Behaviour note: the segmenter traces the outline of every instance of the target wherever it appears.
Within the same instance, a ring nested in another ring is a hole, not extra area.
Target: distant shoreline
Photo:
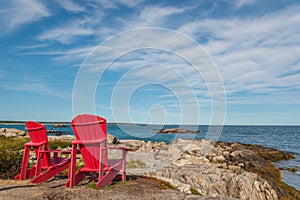
[[[25,125],[26,121],[0,121],[0,125],[6,124],[17,125]],[[50,122],[36,121],[43,124],[69,124],[72,122]],[[109,124],[135,124],[133,123],[117,123],[114,122],[110,123],[106,123]],[[142,124],[138,123],[135,125],[149,125],[147,124]]]
[[[1,125],[6,124],[19,125],[23,125],[27,122],[26,121],[22,122],[24,121],[0,121],[0,122]],[[39,123],[46,124],[68,124],[71,122],[41,122]]]
[[[186,124],[152,124],[136,123],[118,122],[109,122],[106,124],[121,124],[138,125],[143,126],[154,125],[163,126],[161,125],[176,126],[180,125],[185,126],[211,126],[207,124],[196,125]],[[222,125],[224,126],[250,126],[271,127],[275,126],[273,127],[283,126],[296,127],[300,126],[300,124],[298,125],[243,125],[237,124],[239,125],[228,124]],[[0,125],[6,124],[19,125],[25,125],[26,121],[0,121]],[[69,124],[72,122],[51,122],[45,121],[47,122],[41,121],[36,121],[43,124]],[[223,126],[221,125],[210,125],[213,126]]]

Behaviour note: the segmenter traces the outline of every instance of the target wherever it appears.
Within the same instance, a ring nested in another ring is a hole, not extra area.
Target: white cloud
[[[245,6],[253,5],[257,3],[257,0],[237,0],[233,1],[234,5],[239,8]]]
[[[63,99],[70,99],[71,97],[71,95],[59,90],[46,85],[42,82],[26,82],[20,83],[22,82],[16,83],[11,83],[7,82],[1,84],[1,88],[7,90],[14,90],[27,92],[31,92],[49,96],[51,96]]]
[[[279,88],[281,86],[297,89],[295,76],[284,76],[282,75],[299,73],[300,67],[299,63],[300,25],[300,7],[298,6],[255,17],[245,17],[241,18],[237,17],[228,19],[203,19],[184,24],[177,30],[191,36],[202,43],[220,69],[228,94],[233,96],[243,92],[255,94],[263,94],[267,96],[268,92],[286,91],[287,95],[289,95],[287,88]],[[65,44],[69,44],[78,37],[85,36],[89,36],[103,38],[110,36],[123,30],[129,28],[145,26],[169,26],[165,23],[174,15],[184,14],[191,8],[164,7],[156,5],[143,7],[136,17],[131,15],[122,21],[120,27],[104,27],[99,24],[101,17],[95,20],[92,16],[84,19],[48,30],[38,36],[38,40],[58,41]],[[103,55],[103,59],[110,60],[123,51],[123,47],[129,46],[138,48],[146,43],[156,46],[159,44],[170,49],[176,49],[192,58],[197,58],[201,61],[199,53],[193,47],[186,44],[179,46],[182,42],[173,37],[166,37],[162,35],[147,41],[150,37],[137,35],[136,37],[128,38],[127,42],[121,44],[117,42],[111,46],[107,47],[103,47],[98,51],[105,51],[109,48],[115,50]],[[160,63],[164,65],[171,66],[180,73],[188,76],[194,86],[204,83],[198,80],[191,80],[190,76],[191,70],[168,61],[164,54],[153,54],[147,61],[153,63]],[[61,61],[65,60],[70,62],[75,57],[83,58],[87,54],[91,47],[85,48],[78,47],[73,50],[61,52],[36,52],[39,54],[56,55],[55,60]],[[140,65],[146,61],[142,58],[137,56],[122,62],[115,61],[113,70],[121,70],[127,67]],[[98,1],[108,8],[115,8],[121,2]],[[155,78],[173,81],[172,78],[161,71],[156,70],[158,73]],[[235,1],[237,7],[241,7],[247,5],[253,5],[257,1],[241,1]],[[121,1],[129,7],[135,5],[130,1]],[[207,97],[203,92],[200,95]],[[141,73],[138,77],[142,78]],[[203,88],[201,84],[200,90]]]
[[[106,9],[117,8],[117,7],[114,1],[106,0],[95,0],[92,2],[99,3],[101,6],[102,7]]]
[[[136,6],[140,4],[140,3],[144,1],[142,0],[117,0],[113,1],[107,0],[96,0],[93,2],[100,3],[101,7],[105,8],[106,9],[113,9],[118,8],[118,4],[121,4],[131,8]]]
[[[119,0],[119,2],[129,7],[134,7],[138,5],[144,1],[142,0]]]
[[[10,31],[15,29],[22,25],[37,21],[44,17],[48,17],[51,15],[50,12],[45,5],[38,1],[34,0],[12,0],[10,1],[6,1],[6,8],[0,12],[0,26],[2,30],[5,30]]]
[[[40,40],[56,41],[65,44],[69,44],[73,42],[77,39],[81,37],[98,37],[102,32],[101,33],[102,27],[100,30],[100,24],[104,15],[104,14],[101,10],[97,10],[97,12],[92,12],[82,17],[73,19],[69,19],[62,22],[61,25],[57,25],[56,27],[52,27],[47,30],[46,30],[37,36],[37,39]],[[105,28],[102,29],[106,30]]]
[[[167,7],[151,6],[147,6],[149,7],[145,7],[141,12],[139,18],[140,16],[140,19],[148,21],[153,21],[163,18],[161,17],[166,17],[174,14],[178,14],[183,12],[187,9],[181,8],[171,7]]]
[[[85,47],[81,47],[74,49],[69,50],[60,52],[60,55],[59,55],[55,57],[54,56],[54,60],[61,63],[71,63],[78,62],[79,66],[83,61],[85,57],[89,54],[94,47],[88,46]]]
[[[60,6],[64,9],[71,12],[81,12],[85,11],[85,7],[80,6],[76,4],[70,0],[62,0],[64,1],[58,0],[57,3],[59,3]]]
[[[191,36],[201,42],[203,37],[208,37],[208,41],[203,42],[203,45],[218,66],[223,78],[229,99],[231,103],[239,102],[256,103],[260,102],[262,98],[271,103],[297,102],[297,100],[291,100],[294,90],[299,90],[299,85],[297,79],[299,75],[300,65],[299,57],[300,31],[298,24],[300,24],[300,7],[291,7],[283,10],[260,16],[248,18],[214,19],[206,19],[192,22],[179,27],[179,31]],[[166,37],[162,35],[157,39],[153,33],[146,33],[142,36],[138,36],[130,38],[124,43],[117,42],[109,47],[116,50],[104,55],[107,60],[117,57],[124,47],[132,46],[137,48],[146,44],[150,46],[165,46],[172,50],[178,50],[191,58],[198,58],[200,64],[201,62],[199,52],[187,44],[180,46],[182,42],[173,37]],[[192,79],[192,68],[182,67],[171,61],[162,52],[152,55],[146,59],[141,55],[122,61],[115,61],[112,70],[120,70],[149,63],[156,63],[167,66],[170,66],[180,74],[185,76],[191,83],[198,97],[205,100],[209,95],[202,80]],[[173,82],[174,85],[183,90],[181,91],[177,90],[177,94],[184,95],[185,89],[176,77],[169,76],[163,69],[154,71],[149,67],[139,71],[135,71],[133,75],[136,79],[147,80],[164,80],[164,83]],[[185,12],[176,9],[167,11],[156,15],[156,11],[160,11],[160,7],[148,7],[142,10],[138,19],[131,22],[132,25],[147,25],[153,22],[160,23],[164,17],[170,16],[175,13]],[[284,94],[282,98],[274,99],[275,94],[280,92]],[[152,35],[152,39],[150,40],[146,34]],[[207,70],[206,75],[210,74],[209,69],[202,69]],[[104,46],[103,52],[108,50]],[[127,90],[129,86],[122,89]]]
[[[94,50],[84,65],[89,73],[87,75],[96,76],[99,71],[101,72],[111,61],[113,62],[109,67],[105,76],[110,78],[109,80],[114,81],[119,84],[113,90],[119,97],[115,97],[117,106],[126,108],[125,103],[127,99],[126,97],[130,91],[134,91],[146,84],[157,84],[166,90],[171,90],[174,95],[164,96],[156,96],[159,104],[166,105],[172,104],[175,102],[169,102],[169,98],[179,98],[181,102],[178,108],[184,110],[184,113],[188,113],[189,117],[183,117],[183,120],[197,119],[199,115],[198,110],[198,96],[202,99],[201,105],[210,104],[210,100],[202,101],[207,98],[208,94],[203,80],[194,67],[179,56],[172,53],[180,53],[184,56],[187,55],[187,59],[192,58],[196,59],[197,63],[207,63],[208,58],[201,54],[206,52],[196,49],[195,44],[183,36],[167,30],[165,29],[139,29],[132,32],[125,32],[122,36],[113,38],[109,41],[105,42],[100,46]],[[104,86],[100,84],[97,89],[102,92],[108,90],[106,85]],[[122,73],[122,77],[115,79],[116,75]],[[212,69],[205,69],[204,72],[210,72]],[[215,76],[212,72],[210,77]],[[119,108],[117,113],[121,114]],[[153,97],[147,100],[153,100]],[[146,47],[154,47],[152,49]]]
[[[32,45],[28,45],[24,46],[26,45],[22,46],[16,47],[17,50],[29,50],[42,48],[47,47],[47,44],[34,44]]]
[[[180,8],[172,6],[164,7],[165,6],[151,5],[150,6],[146,6],[140,11],[138,15],[128,19],[123,19],[123,24],[126,25],[126,30],[136,28],[153,26],[164,27],[168,27],[168,25],[164,24],[166,22],[163,20],[169,19],[167,18],[177,14],[181,14],[190,9],[192,8],[188,7],[184,7]]]
[[[30,51],[19,53],[22,55],[44,55],[53,56],[53,60],[54,60],[60,63],[73,63],[75,62],[79,64],[76,66],[80,66],[80,65],[85,57],[87,56],[94,47],[92,46],[83,46],[81,47],[75,48],[67,50],[51,51],[40,51],[42,50],[34,51]]]
[[[286,94],[279,100],[283,103],[289,100],[293,95],[290,90],[299,90],[299,85],[295,77],[299,77],[300,30],[299,26],[300,22],[300,7],[298,6],[260,16],[248,18],[218,19],[208,19],[191,22],[180,27],[179,31],[191,35],[203,44],[219,68],[225,83],[226,89],[229,96],[235,96],[230,98],[230,102],[234,102],[232,98],[241,98],[239,94],[244,93],[261,95],[271,103],[280,101],[272,95],[279,92]],[[245,100],[256,104],[260,99],[256,96],[251,96],[249,101],[249,95],[244,95]],[[208,37],[210,40],[202,42],[204,37]],[[289,76],[282,76],[285,74],[292,74]]]
[[[78,23],[78,21],[74,21],[65,26],[55,28],[44,32],[37,37],[37,39],[41,40],[45,40],[56,41],[60,42],[64,44],[68,44],[72,42],[75,38],[83,36],[91,36],[94,34],[94,30],[91,28],[87,27],[83,24]]]

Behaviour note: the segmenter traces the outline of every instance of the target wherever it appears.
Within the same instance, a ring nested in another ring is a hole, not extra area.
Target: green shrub
[[[164,189],[163,190],[169,189],[176,190],[177,188],[170,184],[170,183],[162,181],[160,185],[160,189]]]
[[[27,142],[29,142],[29,138],[24,138],[10,137],[0,136],[0,149],[4,149],[8,151],[17,151],[23,149],[24,149],[24,144]]]
[[[49,141],[49,145],[50,149],[57,149],[59,147],[63,149],[69,147],[71,147],[71,142],[70,140],[66,140],[60,139],[58,140],[51,140]]]
[[[22,163],[23,151],[19,151],[24,149],[24,144],[28,142],[29,142],[29,138],[25,138],[11,137],[0,136],[0,178],[12,178],[19,173],[21,168]],[[67,140],[51,140],[53,141],[49,141],[49,147],[52,149],[57,149],[58,147],[63,148],[70,146],[71,142]]]
[[[95,189],[98,190],[98,188],[96,186],[96,182],[91,182],[87,184],[86,187],[89,188]]]
[[[113,181],[113,182],[107,185],[100,189],[105,190],[108,190],[113,189],[117,187],[122,187],[127,185],[128,183],[129,182],[117,181]],[[91,182],[87,184],[86,187],[89,188],[95,189],[98,190],[99,188],[96,187],[96,182]]]
[[[191,187],[190,190],[193,195],[201,195],[198,191],[197,189]]]
[[[128,162],[127,161],[126,167],[129,168],[142,168],[146,167],[146,163],[142,162],[142,161],[138,159],[136,160],[132,160]]]
[[[15,151],[8,151],[4,149],[0,149],[0,178],[12,178],[20,172],[22,161],[22,157],[23,157],[22,153]]]

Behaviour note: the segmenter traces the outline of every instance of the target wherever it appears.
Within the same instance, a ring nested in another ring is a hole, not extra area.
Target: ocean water
[[[218,141],[233,142],[238,142],[250,144],[259,144],[268,147],[270,147],[285,151],[296,155],[296,159],[285,161],[280,161],[275,163],[276,166],[286,168],[293,167],[299,169],[295,173],[284,170],[282,171],[283,181],[299,190],[300,190],[300,126],[240,126],[228,125],[224,126],[220,135],[212,135],[208,134],[209,126],[204,125],[196,126],[192,126],[164,125],[165,126],[157,125],[150,125],[118,124],[108,124],[107,127],[108,132],[120,139],[134,139],[148,141],[162,141],[169,143],[179,138],[200,139],[217,139]],[[188,133],[180,134],[166,134],[156,133],[163,128],[178,128],[178,127],[186,129],[198,130],[202,131],[197,134]],[[54,128],[53,125],[46,125],[48,130],[58,130],[63,132],[67,135],[74,135],[70,126],[63,128]],[[15,128],[23,130],[25,129],[24,125],[19,125],[1,124],[0,128]],[[221,127],[212,127],[216,129]]]

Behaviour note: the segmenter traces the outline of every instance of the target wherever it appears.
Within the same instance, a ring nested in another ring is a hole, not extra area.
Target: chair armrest
[[[72,152],[69,150],[53,150],[50,149],[46,150],[41,150],[38,152],[43,152],[56,153],[65,154],[69,154]]]
[[[25,146],[32,146],[37,147],[47,144],[46,140],[45,142],[37,143],[30,142],[26,143],[25,142]]]
[[[117,149],[122,151],[122,160],[126,161],[126,156],[128,152],[129,151],[133,151],[129,148],[117,146],[110,146],[112,147],[108,147],[108,149]]]
[[[132,151],[132,149],[124,147],[118,146],[110,146],[112,147],[108,147],[108,149],[117,149],[125,151]]]
[[[102,139],[100,140],[85,141],[78,141],[76,140],[77,141],[72,141],[72,144],[97,144],[101,143],[106,142],[106,139]]]

